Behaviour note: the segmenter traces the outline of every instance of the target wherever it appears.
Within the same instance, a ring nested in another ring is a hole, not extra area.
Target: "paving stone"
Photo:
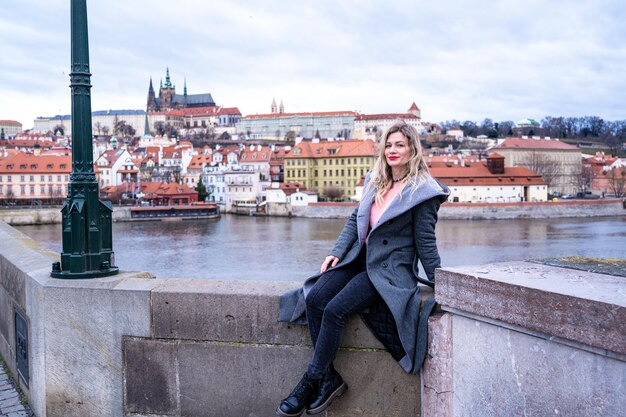
[[[6,400],[10,398],[17,397],[18,395],[16,391],[15,391],[12,386],[11,389],[8,389],[0,392],[0,401],[2,401]]]
[[[20,412],[25,410],[24,406],[20,403],[18,404],[10,407],[4,408],[2,409],[3,413]]]

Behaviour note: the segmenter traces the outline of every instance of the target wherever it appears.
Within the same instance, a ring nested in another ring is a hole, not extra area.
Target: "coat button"
[[[387,268],[388,267],[388,263],[387,262],[383,262],[382,265],[383,268]]]
[[[386,239],[382,241],[383,246],[384,245],[387,245],[388,243],[388,242]]]

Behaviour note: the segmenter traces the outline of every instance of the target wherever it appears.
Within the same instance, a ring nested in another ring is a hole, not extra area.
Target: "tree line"
[[[536,135],[576,141],[587,141],[604,144],[610,147],[612,152],[617,153],[626,141],[626,120],[607,121],[597,116],[586,116],[580,117],[546,116],[535,126],[516,127],[514,122],[509,120],[496,122],[489,118],[484,119],[480,124],[469,120],[463,122],[456,120],[449,120],[439,123],[444,133],[453,128],[460,128],[466,137],[473,137],[484,135],[492,138],[522,135]]]

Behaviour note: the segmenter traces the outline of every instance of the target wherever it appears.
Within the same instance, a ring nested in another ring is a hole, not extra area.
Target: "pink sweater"
[[[384,212],[389,206],[400,192],[404,186],[404,182],[395,182],[392,187],[383,197],[383,202],[379,205],[375,200],[371,206],[370,217],[370,230],[374,228],[378,222],[380,218]]]

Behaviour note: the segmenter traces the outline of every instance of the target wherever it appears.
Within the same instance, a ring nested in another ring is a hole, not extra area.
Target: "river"
[[[201,220],[170,222],[122,222],[113,224],[114,250],[117,264],[122,270],[148,271],[160,278],[301,280],[316,272],[344,225],[345,220],[237,216],[224,214],[220,220],[205,221]],[[448,266],[567,256],[626,258],[626,216],[613,217],[504,220],[440,220],[437,226],[437,239],[443,266]],[[57,225],[21,226],[16,228],[57,252],[61,251],[61,226]]]

